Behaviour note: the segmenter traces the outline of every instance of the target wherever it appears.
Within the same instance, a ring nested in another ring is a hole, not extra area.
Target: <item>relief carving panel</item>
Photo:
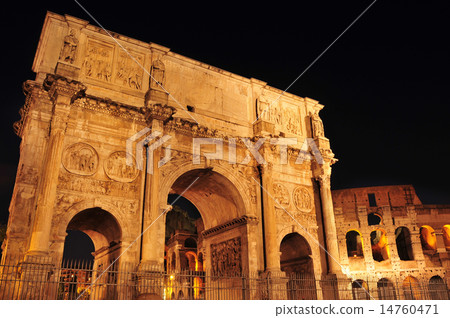
[[[297,106],[291,107],[287,106],[283,107],[277,102],[270,102],[264,97],[260,97],[258,100],[258,116],[264,120],[272,123],[278,126],[279,129],[286,132],[298,135],[301,135],[301,131],[300,112]]]
[[[304,212],[306,213],[311,212],[313,204],[312,205],[312,200],[310,192],[304,187],[303,186],[299,186],[294,189],[293,194],[293,202],[298,211]]]
[[[241,237],[237,237],[217,244],[211,244],[211,259],[212,271],[213,275],[230,275],[237,274],[241,273],[242,269],[241,254]]]
[[[144,60],[144,56],[135,52],[129,51],[132,58],[125,52],[121,49],[117,62],[117,70],[115,78],[115,83],[123,86],[128,87],[135,89],[142,90],[143,70]]]
[[[290,200],[289,196],[289,192],[285,186],[283,184],[279,183],[274,183],[273,185],[273,189],[274,197],[278,203],[279,204],[275,203],[275,208],[280,209],[281,209],[281,207],[285,208],[285,209],[289,207]]]
[[[309,190],[303,186],[299,186],[295,187],[292,193],[292,205],[289,207],[289,190],[283,185],[278,183],[274,183],[274,196],[282,206],[283,208],[276,204],[275,203],[277,218],[281,223],[297,223],[303,226],[315,226],[316,224],[315,214],[311,213],[313,210],[313,204],[312,197]],[[283,206],[282,202],[286,203]]]
[[[62,162],[65,169],[70,172],[75,174],[88,176],[96,173],[98,166],[98,156],[94,148],[88,144],[82,143],[77,143],[67,147],[63,155]]]
[[[126,160],[126,152],[120,151],[111,153],[107,160],[104,163],[104,169],[107,176],[113,180],[121,182],[131,182],[135,180],[139,172],[136,168],[136,164],[133,156],[133,165],[127,165]]]
[[[115,204],[119,210],[124,213],[133,214],[137,213],[138,201],[134,200],[117,200],[115,203]]]
[[[17,181],[18,183],[22,183],[34,185],[38,183],[39,172],[37,168],[30,167],[28,166],[22,165],[18,174],[18,177]]]
[[[85,60],[83,64],[83,72],[85,76],[91,78],[108,82],[111,82],[113,57],[114,51],[114,47],[94,41],[90,40],[88,42],[86,55]]]
[[[62,211],[67,211],[70,207],[79,202],[82,201],[83,197],[69,194],[63,194],[61,193],[57,195],[56,202],[57,207]]]
[[[104,195],[118,197],[137,198],[139,195],[139,188],[136,184],[132,183],[121,183],[110,181],[97,180],[89,178],[79,177],[65,173],[60,173],[59,178],[58,189],[79,192],[86,194]]]

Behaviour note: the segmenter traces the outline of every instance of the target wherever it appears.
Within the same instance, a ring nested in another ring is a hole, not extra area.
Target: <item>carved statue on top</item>
[[[64,39],[64,44],[60,54],[60,60],[62,60],[71,64],[74,62],[76,50],[78,45],[78,39],[76,39],[74,30],[72,28],[69,33],[69,35],[66,35]]]
[[[164,85],[165,71],[165,66],[162,61],[158,59],[152,64],[151,70],[150,87],[153,88],[160,88]]]
[[[314,137],[323,137],[324,135],[324,130],[322,121],[317,113],[314,113],[311,118]]]

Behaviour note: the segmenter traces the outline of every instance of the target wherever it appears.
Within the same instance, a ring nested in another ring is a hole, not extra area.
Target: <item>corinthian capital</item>
[[[324,163],[319,170],[315,171],[317,172],[315,179],[320,182],[320,185],[324,187],[330,187],[331,169],[331,168],[330,164]]]
[[[331,186],[331,175],[329,174],[322,174],[315,179],[318,180],[321,186],[321,187],[330,188]]]

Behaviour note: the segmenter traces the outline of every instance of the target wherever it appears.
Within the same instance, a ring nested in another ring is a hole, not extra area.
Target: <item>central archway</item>
[[[222,277],[234,277],[248,270],[248,264],[247,229],[244,222],[236,222],[246,214],[244,201],[236,186],[224,175],[211,169],[194,169],[183,173],[174,181],[168,194],[167,203],[173,206],[173,210],[166,215],[166,263],[171,265],[167,267],[173,274],[174,278],[171,283],[171,292],[178,294],[181,290],[178,286],[184,286],[182,290],[185,298],[198,299],[221,296],[212,296],[205,295],[204,282],[203,276],[215,277],[214,283],[220,282],[221,286],[228,284],[236,284],[228,279],[224,281]],[[191,209],[184,203],[185,211],[180,210],[179,202],[185,200],[195,208]],[[190,274],[192,279],[181,282],[186,273]],[[235,299],[234,295],[227,295],[227,299]],[[198,211],[199,216],[195,216],[192,210]],[[167,233],[170,229],[171,233]]]
[[[222,224],[244,214],[245,210],[245,206],[241,195],[233,183],[223,175],[210,169],[195,169],[187,172],[178,177],[171,187],[170,193],[181,195],[190,201],[196,206],[202,217],[206,229]]]

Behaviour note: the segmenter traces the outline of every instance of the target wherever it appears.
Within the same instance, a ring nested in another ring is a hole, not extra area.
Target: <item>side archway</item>
[[[94,257],[94,262],[88,268],[84,267],[78,267],[73,264],[80,264],[79,262],[63,264],[64,269],[61,273],[61,285],[63,289],[58,298],[65,299],[76,299],[81,296],[96,299],[115,299],[117,295],[115,286],[117,278],[116,272],[119,262],[117,259],[120,254],[122,237],[122,230],[116,218],[109,212],[97,207],[83,210],[74,215],[67,225],[66,231],[78,231],[84,233],[91,239],[95,250],[92,254]],[[85,286],[86,282],[96,281],[96,285],[91,288],[85,290],[80,286]],[[71,293],[70,287],[77,287]],[[68,254],[71,252],[65,250],[63,254]],[[68,284],[66,277],[71,277]],[[69,289],[69,294],[65,291]]]
[[[306,239],[298,233],[294,232],[286,235],[282,240],[280,246],[280,266],[282,271],[286,272],[289,278],[288,287],[288,299],[317,299],[315,279],[313,261],[311,257],[312,253],[311,248]]]

